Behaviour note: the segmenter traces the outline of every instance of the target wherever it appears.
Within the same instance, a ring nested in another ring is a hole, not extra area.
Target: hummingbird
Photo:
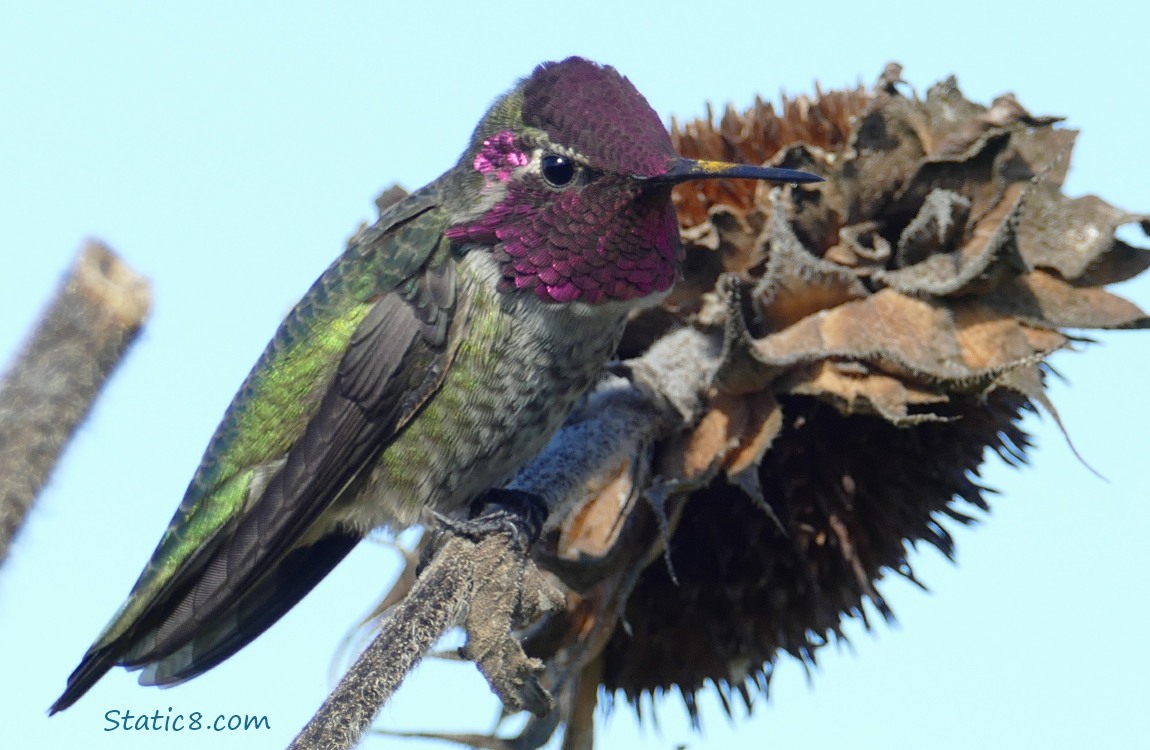
[[[426,512],[459,516],[484,492],[503,483],[547,442],[614,353],[630,313],[659,301],[675,283],[682,251],[671,190],[679,182],[702,179],[749,179],[797,183],[821,179],[794,170],[685,159],[676,154],[665,126],[633,84],[613,68],[575,57],[540,65],[489,108],[457,164],[434,181],[384,210],[374,224],[359,231],[284,320],[225,412],[181,503],[125,603],[86,653],[49,713],[69,708],[115,665],[141,671],[140,684],[168,686],[188,680],[223,662],[282,617],[374,529],[397,531],[420,522]]]

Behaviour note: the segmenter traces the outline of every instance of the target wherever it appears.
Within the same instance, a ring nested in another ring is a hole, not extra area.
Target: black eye
[[[576,172],[576,166],[569,158],[553,154],[549,154],[542,157],[541,164],[541,170],[543,177],[550,186],[557,187],[563,187],[569,185],[574,179]]]

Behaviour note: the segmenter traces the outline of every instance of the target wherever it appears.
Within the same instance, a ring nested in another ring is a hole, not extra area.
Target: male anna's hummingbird
[[[418,521],[424,509],[455,515],[486,490],[501,483],[545,444],[615,350],[629,312],[659,299],[675,281],[681,248],[671,193],[673,184],[691,179],[742,178],[795,182],[818,180],[814,175],[787,170],[687,160],[676,155],[665,127],[633,85],[613,69],[575,57],[542,65],[490,108],[458,163],[438,179],[385,210],[374,225],[359,232],[284,321],[225,413],[179,508],[123,607],[85,655],[51,712],[69,707],[115,664],[142,670],[141,684],[170,685],[192,678],[225,660],[280,618],[374,528],[402,529]]]

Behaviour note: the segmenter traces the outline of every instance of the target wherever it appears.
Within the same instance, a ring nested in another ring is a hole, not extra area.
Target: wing
[[[289,315],[239,391],[212,440],[185,498],[124,606],[86,654],[52,712],[71,705],[114,665],[153,666],[174,654],[178,655],[145,675],[145,681],[170,684],[195,675],[235,652],[286,612],[358,543],[358,534],[336,533],[299,545],[316,520],[373,460],[439,385],[450,361],[449,326],[455,302],[455,272],[449,244],[442,234],[446,221],[433,184],[392,207],[375,225],[359,233]]]

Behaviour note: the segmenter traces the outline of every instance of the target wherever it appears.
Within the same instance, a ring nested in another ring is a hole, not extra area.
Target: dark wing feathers
[[[450,359],[448,328],[455,302],[455,268],[448,241],[442,235],[444,219],[432,190],[410,196],[408,206],[388,212],[398,220],[380,222],[360,234],[350,251],[358,262],[375,254],[383,259],[374,285],[378,298],[358,325],[318,408],[255,503],[205,541],[200,553],[190,555],[144,606],[132,611],[130,622],[113,621],[106,632],[121,632],[110,640],[103,635],[82,660],[51,712],[70,706],[116,663],[132,668],[148,666],[142,681],[170,685],[196,675],[230,656],[286,613],[353,548],[361,535],[334,529],[305,548],[298,545],[326,509],[364,470],[439,386]],[[210,447],[204,461],[217,460]]]
[[[300,441],[289,453],[285,464],[224,545],[215,554],[195,584],[158,631],[154,649],[138,656],[134,663],[146,663],[173,653],[197,634],[204,624],[221,616],[268,572],[268,565],[282,558],[304,536],[331,502],[379,452],[410,412],[412,396],[402,388],[412,376],[411,364],[433,358],[444,349],[445,340],[425,340],[411,306],[394,291],[383,296],[360,325],[334,382]]]
[[[426,377],[425,369],[437,365],[435,353],[443,348],[447,337],[447,326],[455,297],[454,263],[445,257],[408,283],[404,289],[378,302],[360,324],[338,369],[336,389],[375,418],[385,417],[388,410],[398,410],[404,422],[430,394],[426,390],[403,380],[415,373],[419,381],[438,380],[438,377]],[[396,351],[390,343],[397,334],[414,343],[402,351]],[[395,399],[397,392],[405,395],[401,400]],[[402,293],[403,304],[396,303]]]
[[[201,624],[193,639],[172,653],[159,660],[148,663],[140,682],[149,685],[174,685],[210,670],[228,658],[275,623],[325,577],[362,539],[358,534],[336,533],[324,537],[315,543],[293,549],[252,587],[240,595],[219,617]]]

